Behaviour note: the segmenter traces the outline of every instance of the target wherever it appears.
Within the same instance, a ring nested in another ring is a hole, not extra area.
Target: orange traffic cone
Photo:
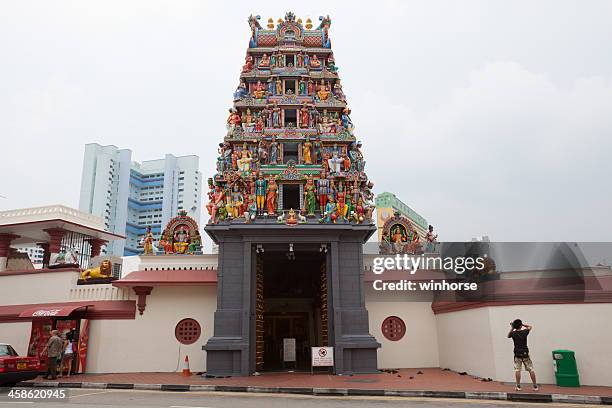
[[[187,377],[191,376],[191,374],[189,366],[189,360],[187,355],[186,355],[183,366],[182,375]]]

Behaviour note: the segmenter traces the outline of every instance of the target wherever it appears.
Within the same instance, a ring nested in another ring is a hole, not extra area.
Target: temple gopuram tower
[[[207,351],[207,374],[211,376],[248,375],[258,371],[284,368],[310,370],[310,347],[334,347],[334,372],[344,374],[376,371],[378,342],[369,334],[368,315],[364,299],[362,246],[376,230],[372,220],[372,185],[364,171],[365,164],[350,116],[328,35],[331,22],[330,17],[319,17],[320,24],[314,29],[310,18],[304,23],[290,11],[275,24],[270,18],[265,29],[259,24],[259,16],[249,16],[251,38],[227,123],[227,133],[218,147],[217,173],[209,179],[209,220],[205,230],[219,247],[217,310],[214,319],[214,335],[203,348]],[[286,338],[293,347],[293,356],[282,355]]]

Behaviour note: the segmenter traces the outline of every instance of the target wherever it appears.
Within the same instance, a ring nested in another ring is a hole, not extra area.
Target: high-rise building
[[[31,261],[35,268],[41,268],[43,263],[44,249],[40,247],[34,246],[29,246],[25,247],[17,247],[17,251],[21,253],[26,253]]]
[[[115,242],[106,251],[116,256],[137,254],[142,252],[141,240],[149,226],[157,240],[163,226],[180,210],[184,210],[199,222],[202,177],[199,171],[199,158],[194,155],[178,157],[167,153],[163,159],[144,161],[140,163],[130,161],[132,153],[129,149],[119,149],[115,146],[102,146],[96,143],[86,144],[85,149],[79,209],[102,217],[108,231],[127,236],[125,242]]]
[[[378,231],[378,241],[382,241],[382,233],[384,224],[389,218],[393,217],[395,212],[399,212],[401,216],[403,216],[409,220],[413,227],[423,241],[428,231],[428,223],[426,219],[396,197],[393,193],[388,192],[384,192],[376,196],[377,225]]]

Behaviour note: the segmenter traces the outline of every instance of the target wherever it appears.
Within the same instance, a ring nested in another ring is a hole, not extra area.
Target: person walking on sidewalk
[[[533,385],[533,390],[538,392],[539,388],[536,381],[536,376],[529,353],[529,349],[527,345],[527,338],[533,327],[527,324],[524,324],[520,318],[510,322],[511,329],[507,336],[507,337],[512,339],[514,343],[514,364],[516,384],[515,391],[521,391],[521,370],[523,366],[527,372],[529,372]]]
[[[53,330],[50,332],[51,336],[47,344],[43,350],[42,354],[47,353],[48,359],[48,369],[47,374],[42,378],[53,380],[57,378],[57,367],[58,359],[60,359],[62,354],[64,341],[58,336],[58,330]]]

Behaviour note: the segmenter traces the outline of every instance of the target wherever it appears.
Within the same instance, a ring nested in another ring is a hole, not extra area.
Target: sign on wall
[[[315,367],[325,367],[325,366],[329,367],[334,365],[333,347],[312,347],[312,366]]]
[[[283,361],[286,362],[295,362],[296,360],[296,339],[294,338],[284,338],[283,341]]]

